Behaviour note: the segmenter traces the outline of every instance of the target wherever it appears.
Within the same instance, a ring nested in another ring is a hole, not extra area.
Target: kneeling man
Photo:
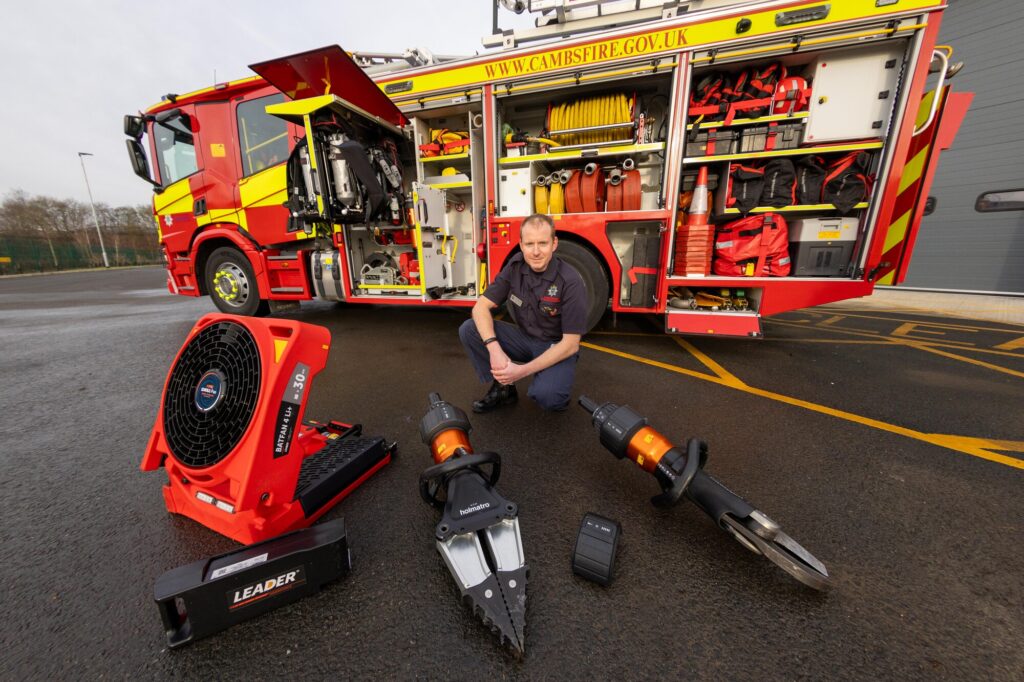
[[[517,401],[516,381],[534,375],[528,395],[546,410],[562,411],[568,406],[581,337],[586,332],[587,294],[585,285],[577,270],[555,255],[558,243],[553,220],[545,215],[535,214],[523,221],[520,231],[520,253],[511,258],[495,280],[477,301],[468,320],[460,327],[460,337],[481,382],[493,382],[485,397],[473,403],[474,412],[486,412]],[[492,312],[507,301],[517,325],[493,320]]]

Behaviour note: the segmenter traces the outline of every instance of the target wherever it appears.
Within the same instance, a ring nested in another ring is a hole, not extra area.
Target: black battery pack
[[[158,577],[153,593],[165,627],[169,647],[175,648],[215,633],[236,624],[317,592],[327,583],[337,579],[349,572],[351,564],[344,519],[341,518],[283,535],[233,552],[202,560],[170,570]]]
[[[611,583],[621,527],[619,523],[596,514],[588,512],[583,518],[578,534],[572,560],[573,573],[586,579],[605,586]]]

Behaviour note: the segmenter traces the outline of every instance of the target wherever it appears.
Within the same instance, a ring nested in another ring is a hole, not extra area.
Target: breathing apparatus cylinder
[[[345,205],[351,205],[358,199],[357,187],[347,162],[341,150],[341,145],[349,139],[341,133],[330,135],[328,139],[330,149],[328,156],[331,166],[336,200]]]

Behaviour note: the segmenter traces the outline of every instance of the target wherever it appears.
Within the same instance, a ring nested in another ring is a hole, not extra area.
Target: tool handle
[[[598,408],[600,406],[594,401],[586,396],[581,395],[578,400],[578,404],[589,413],[592,415]]]
[[[685,491],[685,495],[720,525],[723,516],[728,513],[737,519],[744,519],[756,510],[744,499],[734,493],[710,475],[702,471],[697,471]]]
[[[495,452],[484,452],[453,457],[441,463],[430,467],[421,473],[419,483],[419,491],[422,499],[429,504],[439,508],[443,507],[444,501],[439,495],[443,490],[447,497],[447,484],[451,477],[457,472],[469,469],[480,475],[487,485],[493,487],[498,481],[501,471],[501,457]],[[491,466],[489,474],[484,472],[481,466]]]

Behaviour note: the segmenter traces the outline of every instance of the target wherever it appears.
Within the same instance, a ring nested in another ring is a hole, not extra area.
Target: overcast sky
[[[491,32],[491,0],[294,0],[290,2],[262,0],[177,0],[163,3],[114,1],[31,0],[5,3],[0,30],[0,83],[4,95],[0,109],[0,199],[14,189],[62,198],[88,199],[77,151],[94,153],[85,161],[95,201],[116,205],[149,203],[152,192],[147,184],[133,175],[125,147],[121,117],[152,105],[168,92],[183,93],[211,85],[214,81],[228,81],[253,75],[246,65],[335,43],[350,51],[402,52],[407,47],[424,46],[439,54],[471,54],[483,50],[479,38]],[[510,24],[530,20],[503,13]]]

